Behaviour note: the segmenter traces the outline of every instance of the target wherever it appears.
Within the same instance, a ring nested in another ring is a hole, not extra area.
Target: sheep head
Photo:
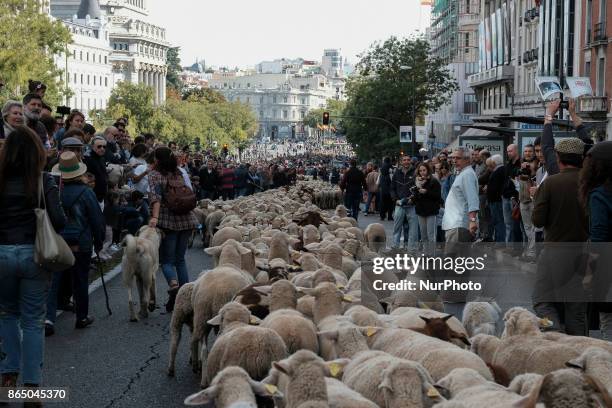
[[[209,320],[207,323],[213,326],[220,326],[221,332],[222,333],[232,327],[239,325],[257,324],[261,321],[252,315],[247,307],[237,302],[229,302],[222,307],[218,315]]]
[[[435,386],[445,398],[451,398],[460,392],[465,389],[484,384],[488,382],[483,376],[474,369],[466,368],[455,368],[437,382]]]
[[[426,335],[450,342],[453,339],[458,339],[468,346],[472,345],[465,334],[457,332],[448,326],[447,320],[448,320],[454,316],[452,314],[444,317],[431,317],[419,316],[425,323],[424,329],[418,331],[421,331]]]
[[[321,339],[326,339],[332,342],[333,351],[337,359],[338,358],[352,358],[359,352],[369,350],[369,348],[365,336],[370,337],[381,329],[377,327],[370,327],[366,328],[356,327],[349,327],[317,333]]]
[[[521,307],[513,307],[506,312],[504,316],[505,327],[501,337],[502,339],[516,335],[540,335],[540,326],[546,324],[550,321],[547,319],[540,319],[533,313]]]
[[[383,390],[386,406],[421,406],[426,407],[445,400],[433,385],[433,381],[425,369],[419,363],[405,360],[398,360],[393,362],[382,371],[382,380],[378,388]]]

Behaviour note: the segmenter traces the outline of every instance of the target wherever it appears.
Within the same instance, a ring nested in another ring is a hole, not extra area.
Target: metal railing
[[[593,40],[596,41],[607,41],[606,26],[605,20],[604,22],[600,22],[595,24],[593,28]]]

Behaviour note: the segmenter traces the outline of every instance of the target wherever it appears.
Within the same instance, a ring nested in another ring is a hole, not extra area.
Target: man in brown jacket
[[[534,309],[539,316],[552,320],[556,329],[560,329],[561,316],[564,316],[566,333],[573,335],[586,335],[586,303],[582,282],[586,265],[581,244],[588,239],[588,224],[584,209],[578,200],[579,174],[583,156],[584,144],[578,137],[561,140],[555,147],[560,173],[547,177],[536,193],[532,217],[533,225],[544,228],[545,247],[539,259],[534,298]]]
[[[373,165],[372,170],[366,174],[367,194],[367,199],[365,209],[365,215],[377,212],[374,208],[371,212],[370,210],[372,203],[373,198],[375,205],[377,208],[379,205],[378,185],[377,183],[379,175],[378,168],[376,165]]]

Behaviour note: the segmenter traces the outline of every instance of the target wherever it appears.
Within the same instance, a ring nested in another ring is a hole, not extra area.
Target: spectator
[[[590,220],[589,227],[589,237],[594,246],[594,252],[598,255],[597,266],[594,276],[594,299],[598,301],[593,305],[595,310],[599,315],[600,327],[603,339],[612,342],[612,303],[600,301],[609,298],[611,283],[609,268],[612,263],[612,259],[610,254],[601,243],[612,242],[612,141],[606,141],[597,144],[589,150],[580,174],[580,198]]]
[[[134,188],[145,196],[147,196],[149,191],[149,186],[148,177],[152,169],[154,162],[154,158],[152,153],[147,153],[143,156],[139,156],[143,150],[146,151],[146,146],[142,145],[136,145],[134,149],[139,155],[134,163],[135,167],[131,174],[131,180],[134,184]]]
[[[169,288],[168,292],[169,298],[166,307],[167,312],[172,312],[179,287],[190,281],[185,259],[185,255],[190,237],[193,229],[197,228],[198,224],[197,218],[192,211],[183,215],[173,213],[168,207],[164,197],[169,182],[183,182],[188,188],[193,189],[186,171],[179,168],[176,158],[170,149],[166,147],[158,147],[154,153],[155,160],[154,169],[149,176],[149,198],[151,209],[151,217],[148,225],[153,228],[159,228],[164,232],[160,248],[160,263]]]
[[[514,220],[512,215],[514,207],[518,206],[518,193],[515,182],[520,173],[520,157],[517,145],[511,143],[507,148],[507,152],[508,160],[505,166],[506,174],[506,178],[504,188],[502,194],[502,202],[504,218],[504,222],[506,227],[506,243],[522,242],[522,235],[520,231],[520,221]],[[508,247],[513,249],[513,246]]]
[[[499,155],[493,155],[488,161],[488,166],[491,173],[486,188],[486,198],[491,214],[493,229],[493,238],[496,243],[505,243],[506,231],[503,214],[502,201],[502,193],[505,183],[505,177],[506,171],[503,164],[503,158]]]
[[[47,87],[45,84],[40,81],[33,80],[29,79],[28,82],[28,87],[29,93],[35,94],[41,98],[41,100],[44,99],[46,93]]]
[[[220,179],[221,186],[221,195],[223,200],[234,200],[234,186],[235,178],[234,167],[232,163],[228,163],[224,169],[223,167]]]
[[[200,183],[202,194],[202,198],[207,198],[213,200],[217,199],[217,191],[220,184],[220,178],[218,173],[215,167],[215,162],[211,159],[209,159],[206,164],[206,168],[201,168],[199,173]]]
[[[85,121],[84,115],[80,112],[76,110],[73,110],[65,121],[64,126],[57,131],[53,137],[57,146],[58,150],[62,150],[62,141],[64,138],[67,131],[72,128],[83,129]]]
[[[361,201],[363,196],[363,190],[367,188],[365,176],[363,172],[356,167],[357,163],[355,159],[350,160],[350,166],[340,184],[340,188],[344,194],[344,204],[350,211],[350,216],[357,220]]]
[[[7,136],[19,126],[23,126],[24,122],[23,111],[23,104],[17,101],[9,100],[4,105],[2,109],[3,129],[5,135]]]
[[[380,196],[378,190],[379,174],[377,166],[372,166],[372,170],[366,174],[367,194],[367,199],[365,209],[365,215],[373,214],[375,211],[370,212],[370,208],[374,199],[376,207],[380,207]]]
[[[332,185],[338,185],[339,183],[340,178],[340,174],[337,167],[334,166],[332,169],[330,176],[330,180],[329,180]]]
[[[144,142],[147,147],[149,150],[153,150],[155,146],[155,135],[154,135],[150,133],[146,133],[142,136],[144,136]]]
[[[247,195],[247,170],[244,165],[245,164],[240,164],[235,171],[234,177],[234,186],[235,192],[237,197],[241,197]]]
[[[273,174],[272,178],[273,184],[273,188],[279,188],[288,185],[288,181],[284,166],[278,166],[277,165],[276,170]]]
[[[1,386],[15,388],[17,384],[17,378],[21,373],[21,383],[27,387],[38,387],[42,382],[44,316],[50,274],[34,262],[34,246],[36,234],[36,217],[33,209],[41,207],[46,209],[54,229],[59,232],[64,228],[66,220],[60,201],[58,188],[52,176],[42,172],[46,161],[45,150],[38,136],[29,127],[17,126],[7,137],[0,154],[0,244],[0,335],[4,357],[0,360]],[[40,202],[41,192],[44,194],[44,201]]]
[[[415,192],[415,173],[409,156],[403,156],[401,160],[401,167],[395,171],[391,180],[391,196],[394,203],[395,201],[394,224],[393,232],[394,238],[394,247],[399,249],[402,233],[404,233],[404,246],[411,251],[416,250],[418,238],[418,218],[416,214],[413,200]]]
[[[383,163],[380,170],[379,190],[380,196],[380,217],[381,221],[387,220],[392,222],[393,218],[393,200],[391,196],[391,161],[389,157],[383,158]]]
[[[47,137],[47,132],[45,126],[40,122],[40,118],[42,109],[42,100],[40,96],[36,94],[28,94],[23,99],[23,110],[26,120],[26,125],[38,135],[46,150],[51,146]]]
[[[96,131],[95,127],[90,124],[86,123],[85,123],[82,128],[84,135],[83,143],[86,144],[86,145],[90,143],[91,139],[95,136],[96,132]]]
[[[251,165],[249,168],[247,176],[247,194],[251,195],[258,192],[263,191],[262,182],[258,171],[258,167]]]
[[[558,165],[560,173],[548,176],[536,193],[532,217],[533,223],[536,227],[543,227],[545,243],[560,243],[567,242],[574,243],[585,242],[589,236],[588,225],[584,209],[578,200],[579,174],[585,145],[579,138],[569,138],[559,142],[556,147]],[[572,335],[586,335],[586,303],[575,301],[563,301],[571,294],[572,300],[585,299],[582,283],[585,268],[580,261],[582,254],[582,247],[573,246],[546,245],[538,262],[537,283],[534,294],[534,309],[539,316],[545,316],[552,321],[555,329],[560,330],[564,319],[566,333]]]
[[[95,185],[94,189],[97,199],[101,206],[102,210],[104,210],[104,201],[108,191],[108,175],[106,171],[106,162],[105,158],[107,145],[107,141],[103,137],[97,136],[92,140],[92,150],[90,155],[84,157],[84,162],[87,166],[88,172],[92,174],[95,178]]]
[[[521,218],[525,235],[527,239],[527,242],[523,252],[522,257],[525,261],[534,262],[536,258],[535,236],[536,232],[532,220],[533,203],[531,193],[531,187],[535,186],[535,179],[537,168],[537,163],[535,159],[534,149],[533,145],[527,145],[524,150],[525,154],[523,163],[521,165],[521,172],[519,178],[519,201]]]
[[[119,148],[117,142],[122,136],[122,134],[116,126],[111,126],[106,128],[104,132],[104,138],[107,142],[105,152],[105,159],[107,163],[118,164],[123,164],[127,163],[119,152]]]
[[[439,212],[441,199],[441,187],[439,182],[433,175],[430,165],[424,162],[420,162],[416,167],[415,174],[417,175],[415,183],[417,190],[415,196],[415,210],[418,220],[421,239],[425,253],[429,255],[433,255],[435,250],[436,234],[437,230],[436,223],[437,216]]]
[[[480,239],[485,242],[493,240],[493,225],[492,225],[490,208],[487,204],[486,189],[484,188],[488,183],[491,172],[487,165],[487,161],[491,156],[490,152],[485,149],[481,149],[479,155],[481,162],[484,166],[484,169],[479,174],[477,173],[479,188],[479,200],[480,204],[479,215],[479,227]]]
[[[45,335],[53,335],[57,304],[57,292],[64,272],[71,276],[76,318],[75,329],[81,329],[85,328],[93,323],[93,318],[88,315],[88,307],[89,299],[88,295],[89,273],[92,251],[101,252],[105,235],[105,222],[95,194],[82,179],[88,169],[73,152],[66,151],[61,154],[59,163],[54,167],[53,172],[61,175],[63,186],[61,194],[62,205],[67,217],[67,222],[62,234],[63,238],[70,247],[75,258],[75,265],[63,272],[54,274],[47,304],[47,319],[45,323]]]

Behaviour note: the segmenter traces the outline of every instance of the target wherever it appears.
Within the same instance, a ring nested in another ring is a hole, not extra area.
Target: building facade
[[[331,78],[339,78],[344,77],[344,62],[340,49],[325,49],[321,64],[321,69],[323,74]]]
[[[303,120],[311,109],[322,108],[326,106],[327,100],[335,97],[336,91],[330,80],[326,76],[318,74],[310,75],[273,74],[257,74],[252,75],[218,78],[213,77],[209,81],[209,87],[222,93],[230,101],[241,102],[250,106],[258,120],[259,126],[258,136],[274,139],[305,136],[308,131],[303,124]]]
[[[464,126],[470,123],[473,116],[478,115],[478,106],[474,92],[469,86],[467,79],[472,73],[477,72],[478,50],[478,24],[480,17],[480,2],[476,0],[437,0],[433,3],[431,23],[428,33],[432,54],[446,63],[446,67],[459,87],[458,91],[452,95],[451,100],[436,111],[428,113],[425,120],[430,132],[435,135],[437,143],[449,143],[462,131]]]

